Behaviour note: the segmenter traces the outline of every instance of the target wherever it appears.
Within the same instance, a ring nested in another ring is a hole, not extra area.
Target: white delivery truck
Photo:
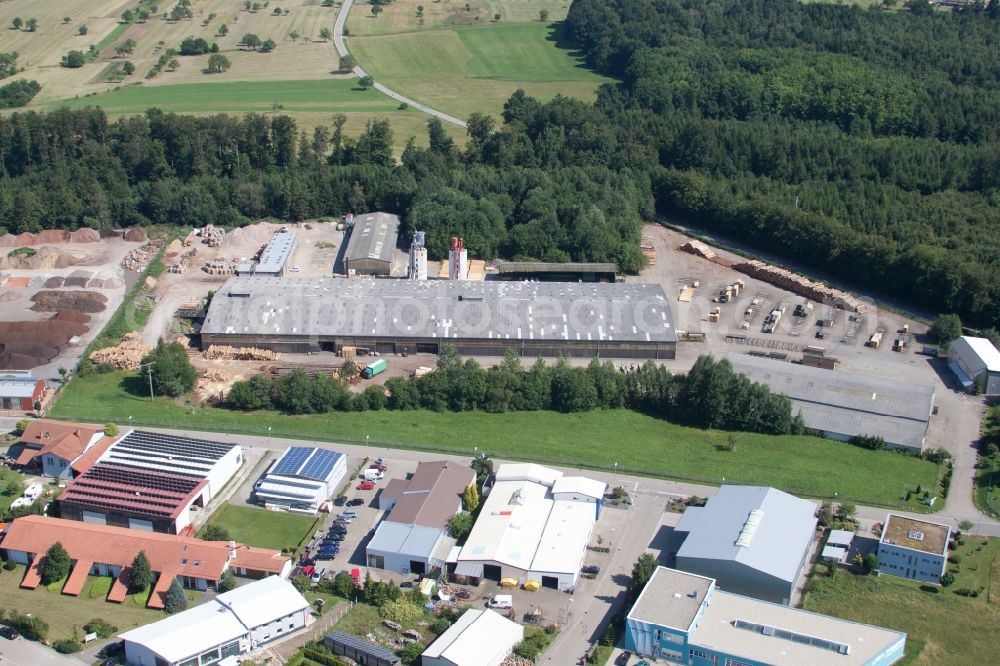
[[[364,480],[372,482],[376,482],[380,480],[384,477],[384,473],[381,470],[368,468],[364,471],[363,476]]]
[[[501,594],[499,595],[495,595],[489,600],[488,605],[490,608],[505,609],[509,609],[513,607],[512,599],[512,595],[506,594]]]

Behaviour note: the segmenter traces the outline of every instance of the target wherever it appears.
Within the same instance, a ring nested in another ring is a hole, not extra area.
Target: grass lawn
[[[922,587],[917,583],[890,576],[856,576],[841,570],[832,577],[818,575],[810,581],[811,590],[805,596],[803,607],[809,610],[907,632],[908,665],[989,663],[995,659],[996,639],[988,627],[995,627],[1000,620],[1000,602],[996,596],[1000,586],[1000,569],[996,558],[1000,550],[1000,540],[994,539],[978,553],[974,550],[981,545],[982,539],[966,539],[966,545],[958,552],[969,551],[968,560],[963,560],[955,584],[948,588]],[[953,591],[970,584],[986,583],[992,574],[992,593],[988,599],[985,593],[976,598],[960,596]],[[974,571],[966,572],[973,564],[977,567]]]
[[[934,464],[898,453],[869,451],[843,443],[803,436],[772,436],[738,433],[736,451],[726,451],[728,433],[683,427],[627,410],[601,411],[567,415],[550,412],[495,414],[478,413],[391,412],[337,413],[297,417],[268,412],[245,413],[215,408],[191,407],[174,400],[160,399],[153,403],[143,398],[144,384],[132,373],[122,372],[72,379],[50,416],[91,422],[124,421],[131,415],[137,424],[229,433],[237,432],[263,434],[271,427],[273,436],[363,444],[367,435],[372,445],[399,448],[418,449],[470,455],[476,446],[496,457],[610,470],[617,461],[619,472],[719,484],[723,481],[771,485],[796,493],[818,497],[838,497],[864,504],[901,506],[904,486],[934,488],[938,471]],[[282,547],[298,543],[297,539],[265,544],[246,539],[250,544]],[[295,517],[275,513],[286,521]]]
[[[462,118],[476,111],[498,115],[503,104],[516,89],[523,88],[528,94],[547,100],[558,94],[593,101],[598,86],[611,80],[591,71],[569,50],[558,43],[562,40],[561,23],[535,23],[501,24],[419,31],[390,35],[378,35],[348,38],[348,47],[368,73],[390,88],[417,100]]]
[[[240,506],[225,504],[213,515],[208,524],[225,528],[234,540],[249,545],[277,549],[296,549],[304,537],[312,533],[318,519],[312,517]]]
[[[20,497],[25,485],[25,477],[24,475],[5,466],[0,467],[0,511],[7,511],[13,501]],[[21,484],[21,490],[16,493],[7,494],[6,489],[12,480]]]
[[[435,635],[428,625],[434,622],[436,618],[431,612],[424,610],[418,622],[410,623],[403,623],[400,632],[395,632],[382,624],[382,618],[379,613],[379,609],[364,602],[356,604],[339,620],[332,627],[332,631],[340,631],[363,637],[370,633],[382,639],[383,648],[396,649],[390,642],[400,633],[410,629],[418,631],[424,638],[423,643],[428,644],[433,641]]]
[[[164,618],[164,612],[145,608],[130,597],[122,604],[109,603],[104,600],[111,583],[111,578],[91,576],[81,593],[76,597],[61,594],[58,590],[51,591],[41,586],[35,590],[25,590],[18,587],[25,574],[25,566],[19,565],[12,571],[0,570],[0,608],[13,609],[39,617],[49,624],[49,641],[72,636],[74,627],[79,628],[91,619],[101,618],[124,631]],[[199,594],[189,592],[189,598],[200,598]]]

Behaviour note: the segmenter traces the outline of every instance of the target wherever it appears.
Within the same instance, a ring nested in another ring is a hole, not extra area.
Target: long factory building
[[[447,343],[466,355],[499,356],[510,348],[523,356],[559,356],[670,359],[675,357],[677,337],[668,300],[660,285],[631,283],[600,283],[356,280],[325,277],[266,278],[254,276],[237,276],[229,279],[212,299],[200,333],[203,349],[211,345],[255,346],[285,352],[340,351],[343,346],[363,348],[380,353],[437,353]]]

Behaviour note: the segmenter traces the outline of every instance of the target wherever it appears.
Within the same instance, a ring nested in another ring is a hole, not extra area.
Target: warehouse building
[[[688,507],[674,530],[685,537],[676,555],[676,565],[678,569],[715,579],[724,590],[788,606],[792,597],[796,582],[804,569],[815,534],[817,505],[772,488],[764,487],[725,485],[702,507]]]
[[[295,244],[295,234],[285,231],[281,231],[273,234],[271,239],[264,248],[258,259],[240,263],[237,268],[237,274],[244,275],[256,275],[276,277],[284,275],[287,265]]]
[[[523,356],[557,356],[674,359],[677,339],[667,298],[660,285],[631,283],[601,284],[522,282],[339,280],[332,278],[268,278],[238,276],[229,279],[213,298],[200,334],[203,348],[213,345],[253,346],[288,352],[340,351],[345,345],[381,353],[437,353],[445,343],[468,355],[501,356],[510,348]]]
[[[934,409],[935,392],[933,387],[898,382],[878,377],[856,374],[832,373],[828,370],[757,357],[730,353],[725,356],[735,371],[769,387],[773,392],[783,394],[792,400],[792,415],[801,413],[806,428],[829,439],[847,441],[856,436],[882,437],[887,448],[903,448],[915,453],[922,452],[930,419]]]
[[[963,336],[952,342],[949,352],[949,366],[960,382],[965,390],[990,396],[1000,395],[1000,353],[987,338]]]
[[[457,619],[454,624],[429,645],[421,656],[421,666],[500,666],[511,654],[515,646],[524,639],[524,627],[491,610],[479,610],[469,608]]]
[[[147,555],[152,572],[157,575],[148,605],[154,608],[163,608],[166,593],[175,576],[187,588],[197,590],[214,589],[227,570],[242,577],[257,578],[268,576],[288,577],[292,567],[291,560],[276,550],[247,546],[236,542],[206,541],[191,537],[152,533],[41,516],[31,515],[13,520],[1,545],[6,557],[29,567],[20,586],[29,589],[36,589],[41,581],[41,571],[46,551],[57,541],[63,545],[74,565],[61,591],[68,595],[79,595],[89,576],[109,576],[115,580],[106,600],[120,604],[125,601],[129,569],[136,555],[141,551]]]
[[[347,275],[389,275],[391,271],[395,252],[400,222],[398,216],[380,212],[354,216],[344,256],[344,268]]]
[[[237,664],[240,656],[304,629],[310,620],[310,604],[288,581],[273,576],[216,596],[205,603],[159,621],[121,634],[127,663],[134,666],[196,666],[219,663]]]
[[[72,520],[174,534],[178,534],[190,524],[192,511],[206,506],[212,498],[232,477],[243,462],[242,449],[238,445],[138,430],[133,430],[106,449],[100,457],[72,482],[58,498],[61,516]]]
[[[617,267],[614,263],[558,262],[505,262],[498,263],[496,276],[498,280],[518,281],[522,280],[533,281],[562,282],[603,282],[612,283],[616,282]]]
[[[326,501],[335,493],[343,482],[347,472],[346,456],[336,452],[315,447],[289,447],[256,485],[255,495],[258,502],[268,508],[285,510],[298,513],[315,514]]]
[[[939,584],[947,564],[948,546],[951,536],[951,528],[946,525],[893,514],[888,514],[883,526],[878,547],[879,572],[926,583]]]
[[[15,416],[34,411],[35,402],[40,402],[44,394],[45,384],[44,380],[34,378],[29,371],[2,371],[0,375],[0,415]]]
[[[410,479],[392,479],[379,495],[379,509],[390,509],[389,514],[378,526],[373,537],[366,548],[366,560],[369,567],[384,569],[404,574],[426,574],[445,569],[447,559],[456,543],[448,534],[447,527],[451,518],[462,510],[462,498],[465,489],[476,482],[476,473],[470,468],[452,461],[421,462]]]
[[[903,658],[906,639],[905,633],[760,601],[718,589],[714,579],[659,566],[653,574],[626,618],[625,648],[641,656],[694,666],[753,666],[766,664],[774,666],[888,666]]]
[[[511,577],[521,583],[536,581],[545,587],[567,591],[574,589],[592,532],[600,511],[600,505],[586,499],[554,498],[553,489],[564,476],[559,471],[533,464],[504,464],[496,471],[496,480],[465,543],[454,562],[454,574],[477,582],[481,579],[496,581]],[[571,495],[593,484],[570,482]],[[598,482],[602,498],[607,485]]]

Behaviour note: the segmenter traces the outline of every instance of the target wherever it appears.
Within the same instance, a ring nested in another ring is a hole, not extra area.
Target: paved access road
[[[427,106],[393,91],[376,81],[374,88],[387,96],[411,107],[447,122],[462,127],[467,127],[466,122],[440,111]],[[346,21],[354,0],[344,0],[336,20],[333,38],[336,50],[340,56],[346,56],[349,52],[346,46],[343,32]],[[368,75],[360,65],[352,70],[354,74],[360,78]]]
[[[22,638],[11,640],[0,638],[0,666],[78,666],[92,663],[73,655],[61,655],[50,648],[33,641]]]

